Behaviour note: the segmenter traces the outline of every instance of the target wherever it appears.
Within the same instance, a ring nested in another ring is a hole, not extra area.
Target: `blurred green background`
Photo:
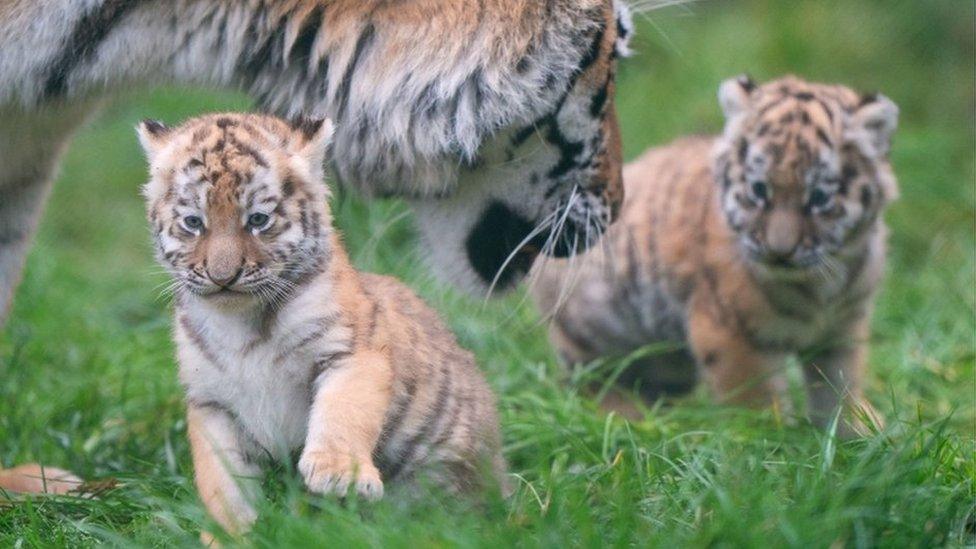
[[[521,292],[488,304],[435,284],[417,257],[409,213],[395,200],[370,203],[338,192],[333,206],[357,266],[404,278],[444,314],[463,344],[474,351],[501,399],[506,450],[518,490],[511,500],[469,510],[436,499],[406,502],[393,498],[369,507],[309,498],[288,470],[269,479],[270,500],[251,540],[258,545],[449,546],[674,546],[916,546],[973,544],[976,328],[976,143],[974,135],[974,3],[969,1],[790,0],[688,2],[637,14],[636,55],[621,62],[617,98],[627,158],[683,134],[718,132],[722,122],[715,95],[720,80],[747,71],[760,82],[787,73],[886,94],[901,107],[901,122],[892,153],[902,195],[886,216],[893,230],[889,270],[873,323],[869,397],[889,420],[889,430],[863,440],[839,442],[802,424],[785,425],[774,416],[717,407],[701,394],[649,412],[640,423],[606,417],[582,389],[614,363],[570,374],[556,364],[536,314]],[[75,545],[106,541],[124,546],[192,544],[206,519],[193,491],[169,328],[169,306],[157,291],[163,281],[152,260],[139,187],[145,179],[145,165],[131,128],[145,116],[174,122],[203,111],[252,108],[247,97],[227,93],[168,89],[130,94],[110,103],[73,141],[44,217],[10,320],[0,337],[0,465],[36,460],[73,469],[86,477],[121,479],[122,487],[93,501],[67,497],[0,504],[0,545]]]

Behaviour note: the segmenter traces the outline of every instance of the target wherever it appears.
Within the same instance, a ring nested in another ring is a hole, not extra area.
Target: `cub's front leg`
[[[804,365],[804,375],[807,393],[810,419],[816,425],[826,427],[837,413],[841,412],[841,420],[838,425],[838,434],[845,439],[858,434],[865,435],[869,433],[868,425],[884,426],[881,417],[864,397],[862,381],[867,362],[869,326],[868,320],[864,319],[845,332],[844,339],[835,341],[812,356]]]
[[[194,467],[195,480],[200,497],[210,514],[228,533],[235,535],[247,531],[258,515],[251,504],[259,495],[260,469],[245,458],[239,437],[239,428],[227,412],[211,406],[191,404],[187,412],[188,432]],[[207,544],[212,538],[205,531],[201,537]]]
[[[737,328],[734,315],[724,314],[715,307],[701,304],[690,309],[687,322],[689,342],[701,374],[714,396],[723,402],[746,405],[751,407],[774,406],[785,413],[790,413],[791,407],[785,398],[786,382],[784,371],[787,355],[778,349],[765,349],[749,341]]]
[[[393,382],[393,372],[386,354],[374,351],[360,351],[341,361],[322,373],[316,381],[316,390],[309,418],[306,442],[298,465],[309,490],[316,493],[333,493],[344,496],[353,483],[360,495],[372,499],[379,499],[383,493],[383,485],[379,471],[373,463],[372,455],[378,441],[391,398]]]

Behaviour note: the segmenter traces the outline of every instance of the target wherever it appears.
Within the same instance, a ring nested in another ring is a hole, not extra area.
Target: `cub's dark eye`
[[[183,223],[185,227],[191,230],[198,230],[203,227],[203,220],[198,216],[191,215],[183,217]]]
[[[758,199],[764,201],[768,199],[768,187],[766,183],[761,181],[757,181],[752,183],[751,188],[753,196]]]
[[[252,229],[261,228],[265,226],[269,220],[269,216],[267,214],[259,213],[253,213],[248,217],[247,222],[247,226]]]
[[[825,191],[819,188],[816,188],[811,191],[809,196],[808,203],[810,207],[817,208],[825,206],[829,201],[830,197]]]

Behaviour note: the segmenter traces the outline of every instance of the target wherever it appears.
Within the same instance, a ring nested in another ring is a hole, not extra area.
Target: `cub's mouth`
[[[534,223],[501,202],[496,201],[490,203],[465,240],[465,251],[473,270],[486,286],[503,289],[513,286],[530,270],[537,257],[542,254],[552,257],[562,258],[583,252],[598,239],[604,228],[604,224],[588,217],[581,223],[577,215],[578,211],[561,206],[541,222]]]

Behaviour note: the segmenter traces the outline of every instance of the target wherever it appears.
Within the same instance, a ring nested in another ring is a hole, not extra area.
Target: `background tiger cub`
[[[798,353],[803,365],[812,420],[826,424],[841,403],[873,413],[861,396],[872,302],[884,269],[886,232],[880,213],[898,195],[888,155],[890,138],[897,124],[898,108],[884,95],[860,95],[844,87],[814,84],[789,76],[757,88],[747,76],[723,82],[718,95],[727,121],[722,137],[686,138],[648,152],[624,168],[626,200],[620,221],[609,229],[603,246],[586,253],[578,272],[569,271],[566,260],[543,268],[534,292],[542,311],[554,313],[550,339],[567,362],[578,362],[627,353],[654,341],[684,342],[677,351],[638,361],[623,378],[649,397],[690,390],[700,374],[717,396],[729,401],[760,405],[776,400],[783,386],[784,359]]]
[[[503,469],[494,397],[469,353],[461,349],[435,313],[396,279],[354,271],[331,222],[322,164],[332,132],[330,121],[307,121],[294,125],[266,116],[223,114],[192,119],[174,130],[149,120],[138,126],[139,137],[150,161],[151,178],[144,190],[159,262],[175,277],[177,346],[181,380],[187,392],[188,426],[198,490],[210,513],[229,531],[240,531],[256,518],[250,501],[262,455],[285,461],[300,449],[299,469],[310,491],[344,494],[351,485],[366,497],[380,497],[386,481],[424,476],[459,491],[477,488],[492,474],[500,481]]]

